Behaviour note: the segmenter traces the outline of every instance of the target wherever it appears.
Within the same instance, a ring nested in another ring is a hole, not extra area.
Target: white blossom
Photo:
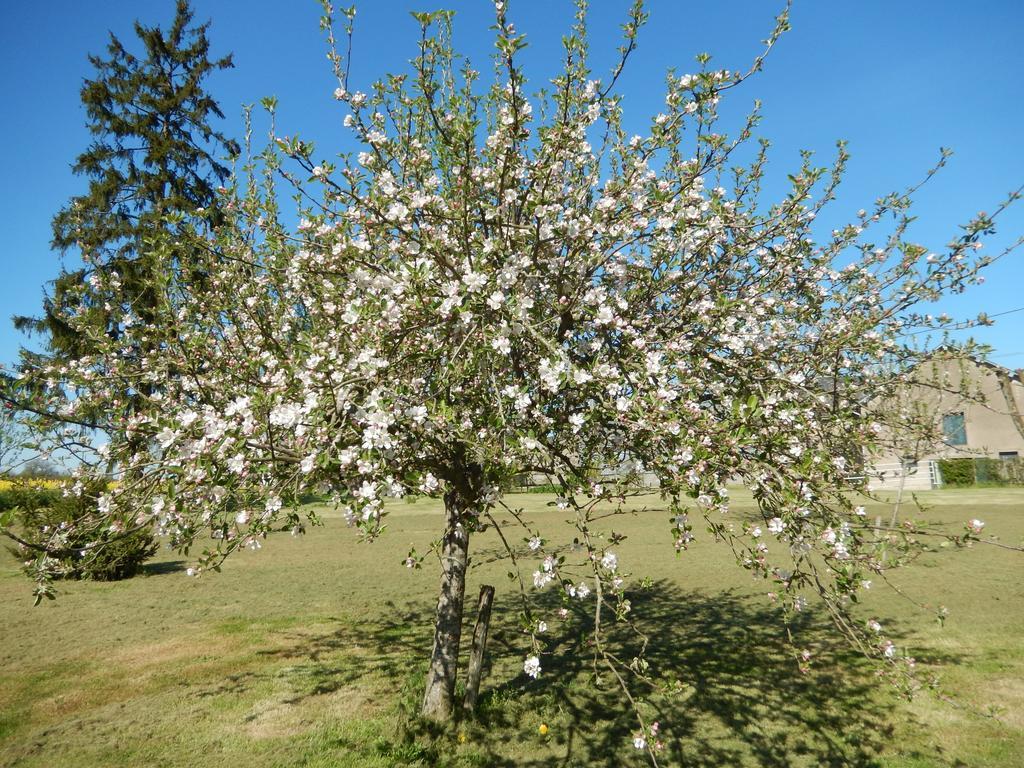
[[[536,656],[528,656],[525,661],[523,667],[525,674],[532,678],[537,679],[539,676],[541,670],[540,659]]]

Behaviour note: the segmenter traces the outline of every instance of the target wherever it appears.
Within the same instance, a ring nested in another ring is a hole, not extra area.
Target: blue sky
[[[948,167],[920,193],[913,240],[939,250],[977,210],[990,210],[1024,180],[1024,144],[1019,139],[1024,122],[1024,4],[1016,0],[859,0],[855,2],[797,1],[792,16],[793,27],[766,62],[765,71],[731,95],[736,110],[761,98],[766,116],[759,132],[773,141],[768,192],[779,194],[803,147],[831,158],[837,138],[847,139],[853,157],[843,190],[831,216],[838,222],[881,195],[917,181],[946,145],[956,152]],[[92,75],[86,54],[103,52],[110,30],[132,48],[132,21],[169,24],[174,2],[51,0],[47,3],[7,3],[0,32],[0,81],[7,118],[0,122],[4,160],[0,178],[0,265],[0,363],[12,363],[24,338],[10,327],[7,316],[37,312],[45,283],[57,274],[61,258],[49,249],[51,216],[87,182],[70,174],[70,164],[89,141],[78,94],[83,79]],[[215,53],[234,52],[236,68],[216,75],[208,85],[227,116],[223,129],[240,137],[241,105],[271,94],[279,97],[278,132],[313,138],[325,157],[346,147],[340,106],[330,97],[334,84],[318,27],[319,7],[315,0],[194,0],[197,20],[213,20],[210,36]],[[693,55],[707,50],[721,68],[741,69],[757,54],[781,3],[770,0],[649,0],[651,18],[622,84],[626,96],[627,126],[639,132],[662,106],[664,70],[694,71]],[[359,4],[351,86],[366,90],[376,76],[403,68],[415,51],[416,25],[409,10],[456,9],[456,43],[484,73],[489,70],[491,9],[488,0],[375,0]],[[510,16],[530,42],[524,58],[531,83],[537,87],[557,72],[561,36],[572,20],[569,0],[510,0]],[[1024,251],[991,266],[985,285],[944,301],[938,308],[959,317],[1024,308]],[[610,63],[628,0],[591,0],[594,66],[602,75]],[[1011,368],[1024,367],[1024,312],[1016,312],[974,335],[995,348],[993,360]],[[1006,214],[987,249],[994,252],[1024,233],[1023,202]]]

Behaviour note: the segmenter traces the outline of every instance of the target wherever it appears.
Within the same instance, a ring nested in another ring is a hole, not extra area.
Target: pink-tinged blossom
[[[275,407],[270,413],[269,420],[272,425],[289,428],[295,427],[299,422],[302,416],[302,409],[301,405],[294,403],[284,403]]]

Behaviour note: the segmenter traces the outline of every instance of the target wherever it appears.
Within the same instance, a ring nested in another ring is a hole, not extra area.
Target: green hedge
[[[1020,457],[1010,460],[1000,460],[1000,470],[1001,476],[1006,484],[1019,485],[1024,485],[1024,461]]]
[[[973,485],[976,478],[974,460],[969,458],[960,458],[956,459],[941,459],[938,464],[944,486],[964,487]]]
[[[983,457],[979,458],[967,458],[943,459],[938,462],[943,484],[952,487],[964,487],[976,485],[1024,485],[1024,462],[1019,458],[1003,459]]]

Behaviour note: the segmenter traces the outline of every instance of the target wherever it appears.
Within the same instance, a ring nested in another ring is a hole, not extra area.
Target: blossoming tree
[[[665,548],[683,552],[698,534],[733,547],[741,566],[775,583],[788,610],[800,610],[807,594],[819,595],[841,630],[867,653],[898,667],[900,655],[890,639],[851,617],[847,605],[873,573],[899,562],[898,550],[916,545],[912,529],[880,540],[850,500],[852,466],[875,448],[882,424],[866,405],[893,387],[925,352],[906,341],[913,332],[942,325],[916,307],[971,282],[984,260],[975,254],[994,217],[980,217],[937,254],[907,242],[909,194],[892,194],[819,241],[812,238],[815,215],[832,199],[848,157],[841,144],[831,168],[816,167],[808,154],[779,202],[761,200],[767,144],[753,142],[757,110],[730,136],[717,130],[719,101],[751,74],[712,69],[704,56],[694,74],[667,77],[665,108],[639,136],[625,132],[617,84],[646,16],[639,0],[628,13],[617,67],[602,77],[588,67],[585,2],[565,42],[565,65],[546,91],[531,95],[517,57],[524,44],[497,1],[495,68],[490,85],[451,49],[451,14],[416,14],[424,33],[410,73],[384,78],[366,95],[349,83],[347,58],[335,43],[329,6],[325,20],[345,123],[364,148],[329,162],[301,139],[276,137],[224,193],[231,220],[194,243],[204,282],[201,292],[169,266],[153,290],[160,296],[160,328],[139,323],[130,306],[118,307],[121,333],[96,338],[97,354],[23,375],[47,386],[57,408],[97,412],[129,390],[148,400],[100,451],[118,467],[119,481],[98,503],[97,536],[154,525],[179,550],[212,541],[188,573],[202,575],[238,548],[258,547],[270,531],[303,529],[306,513],[299,500],[309,490],[327,492],[362,537],[380,536],[387,518],[386,499],[412,494],[442,497],[445,513],[436,544],[441,579],[423,713],[441,721],[452,715],[470,544],[482,527],[496,526],[515,560],[525,565],[524,591],[555,589],[594,608],[593,652],[624,687],[630,670],[604,645],[601,623],[629,617],[626,566],[601,521],[624,511],[655,482],[670,511]],[[558,503],[574,520],[577,546],[550,539],[505,500],[502,490],[523,473],[541,474],[560,489]],[[727,483],[749,487],[764,519],[753,523],[730,515]],[[278,207],[280,178],[288,179],[300,193],[302,222],[290,232]],[[657,730],[638,712],[637,746],[657,762]],[[530,677],[544,674],[543,648],[537,639],[522,668]],[[42,551],[36,562],[44,594],[49,558]],[[788,24],[784,13],[766,44],[769,49]],[[546,619],[527,610],[528,625],[537,628]],[[498,518],[515,520],[521,531],[504,530]],[[80,451],[90,438],[81,432],[71,440]]]

